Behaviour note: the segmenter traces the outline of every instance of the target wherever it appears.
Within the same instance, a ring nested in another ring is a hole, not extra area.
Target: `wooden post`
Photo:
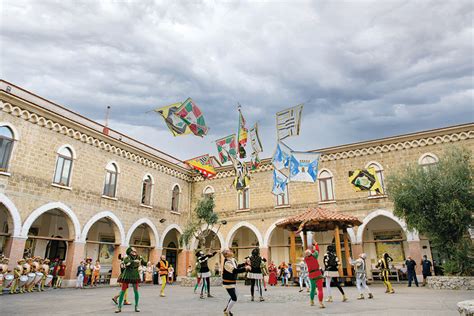
[[[346,230],[346,229],[343,230],[344,246],[345,251],[346,267],[346,274],[348,277],[352,277],[352,270],[350,260],[350,252],[348,240],[348,234]]]
[[[303,242],[304,250],[302,251],[306,251],[308,248],[307,235],[307,231],[305,230],[303,230],[303,239],[304,237]]]
[[[339,228],[340,227],[336,226],[335,231],[335,240],[336,254],[338,258],[340,263],[341,263],[338,268],[339,276],[341,277],[343,276],[342,261],[342,254],[340,242]]]
[[[295,269],[294,265],[296,264],[296,246],[295,237],[295,233],[296,232],[292,231],[290,233],[290,263],[292,263],[293,267],[293,269]]]

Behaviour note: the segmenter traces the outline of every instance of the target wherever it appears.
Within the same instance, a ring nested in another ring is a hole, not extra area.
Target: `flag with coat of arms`
[[[292,151],[289,161],[289,170],[290,172],[289,177],[289,181],[296,182],[315,182],[317,178],[319,160],[321,155],[320,153],[308,152],[298,152]]]
[[[273,170],[273,184],[272,193],[275,195],[285,194],[288,182],[288,177],[278,170]]]

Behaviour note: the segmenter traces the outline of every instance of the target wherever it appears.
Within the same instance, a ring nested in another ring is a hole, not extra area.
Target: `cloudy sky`
[[[265,157],[271,155],[275,146],[275,112],[304,102],[301,136],[287,141],[294,150],[308,150],[474,121],[474,62],[473,1],[468,1],[258,1],[184,1],[3,0],[1,4],[1,60],[0,77],[102,123],[107,105],[112,106],[110,127],[183,159],[206,153],[217,154],[213,140],[237,131],[237,103],[241,103],[248,125],[259,122]],[[193,97],[204,113],[211,132],[203,139],[192,136],[173,137],[160,117],[146,111],[182,100]]]

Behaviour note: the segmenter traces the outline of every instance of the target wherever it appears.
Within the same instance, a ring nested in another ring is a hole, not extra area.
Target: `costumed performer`
[[[319,247],[317,243],[313,245],[313,250],[307,249],[305,252],[305,256],[304,260],[308,268],[310,281],[311,285],[310,294],[310,305],[314,307],[314,300],[316,288],[317,286],[318,291],[319,308],[325,308],[323,301],[323,277],[319,265],[318,261],[319,251]]]
[[[229,294],[230,298],[224,310],[224,315],[233,316],[231,310],[233,306],[237,301],[236,284],[236,280],[239,273],[243,273],[251,270],[251,266],[247,265],[244,263],[238,264],[235,258],[232,250],[227,249],[222,252],[224,259],[224,266],[222,274],[222,278],[223,286]]]
[[[138,256],[136,249],[130,246],[126,251],[127,257],[124,258],[124,262],[125,268],[118,279],[118,282],[122,284],[119,299],[118,307],[115,313],[120,313],[123,304],[125,292],[129,285],[131,283],[134,291],[135,301],[135,312],[140,312],[138,307],[139,299],[138,285],[140,281],[140,278],[138,269],[140,265],[146,265],[147,262],[140,256]]]
[[[357,288],[359,292],[359,296],[358,299],[364,299],[363,290],[366,290],[368,294],[368,298],[372,300],[373,296],[369,288],[366,283],[367,282],[366,267],[365,258],[366,260],[366,254],[362,252],[357,260],[352,260],[351,258],[351,265],[353,265],[355,269],[356,283]]]
[[[327,297],[326,302],[333,302],[331,291],[331,281],[334,280],[334,283],[342,295],[342,300],[343,302],[347,301],[347,297],[345,295],[344,291],[340,285],[339,280],[338,281],[339,275],[338,268],[340,264],[339,259],[336,254],[336,250],[334,245],[329,245],[323,259],[324,265],[325,266],[324,273],[328,298]]]

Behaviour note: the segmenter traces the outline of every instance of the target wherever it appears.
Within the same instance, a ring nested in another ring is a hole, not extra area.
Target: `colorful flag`
[[[245,125],[245,120],[241,112],[240,107],[239,109],[239,117],[238,138],[238,145],[239,157],[241,158],[245,158],[246,154],[245,147],[247,143],[247,137],[248,131]]]
[[[175,103],[167,106],[155,109],[154,111],[160,114],[163,118],[168,127],[174,136],[185,135],[191,133],[190,129],[184,120],[180,117],[176,115],[177,109],[183,104],[179,103]]]
[[[251,170],[255,170],[260,166],[261,162],[260,158],[258,157],[258,153],[254,152],[252,152],[251,157]]]
[[[320,153],[306,152],[292,152],[291,155],[289,165],[289,172],[290,170],[289,180],[295,182],[315,182],[317,178],[319,159],[321,155]]]
[[[217,149],[221,163],[223,164],[231,160],[231,157],[236,157],[237,155],[236,142],[236,136],[237,135],[234,134],[227,136],[216,141]]]
[[[274,167],[278,170],[280,170],[284,168],[288,168],[290,155],[292,150],[281,142],[280,141],[277,145],[275,152],[272,159],[272,163]]]
[[[278,195],[283,194],[286,192],[286,188],[288,183],[288,177],[281,172],[277,170],[273,170],[273,187],[272,192],[274,195]]]
[[[375,168],[369,168],[365,169],[357,169],[353,171],[349,171],[349,182],[352,184],[355,191],[373,191],[379,194],[384,194],[383,189],[378,178],[376,174]]]
[[[303,104],[296,106],[277,113],[276,116],[277,137],[280,141],[288,137],[293,136],[299,135],[300,127],[301,117],[303,106]]]
[[[235,178],[233,182],[233,186],[239,191],[244,189],[249,186],[250,178],[250,173],[246,164],[246,163],[239,160],[235,157],[231,156],[230,158],[231,158],[234,168],[235,174]]]
[[[216,175],[216,172],[213,166],[209,156],[208,154],[201,156],[188,160],[185,161],[189,166],[198,171],[206,178],[208,178],[212,177]]]
[[[259,137],[258,130],[258,126],[256,122],[254,126],[254,127],[250,129],[250,133],[249,131],[250,136],[250,140],[253,150],[255,153],[259,153],[263,151],[263,148]]]
[[[194,102],[191,98],[188,98],[178,109],[176,114],[183,119],[190,129],[194,135],[203,137],[202,136],[206,135],[208,131],[208,127],[206,125],[204,117],[201,111]]]

